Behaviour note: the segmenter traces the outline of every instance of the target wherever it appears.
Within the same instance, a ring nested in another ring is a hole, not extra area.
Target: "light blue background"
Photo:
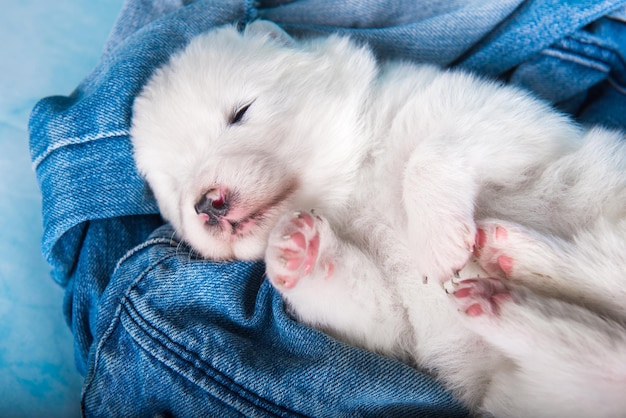
[[[50,279],[48,266],[41,257],[40,242],[42,231],[41,198],[29,158],[27,124],[30,110],[39,98],[50,95],[68,95],[96,64],[107,36],[122,5],[122,0],[22,0],[18,2],[4,2],[0,15],[0,129],[0,417],[71,417],[80,415],[79,401],[82,379],[74,368],[72,338],[62,314],[63,291]]]

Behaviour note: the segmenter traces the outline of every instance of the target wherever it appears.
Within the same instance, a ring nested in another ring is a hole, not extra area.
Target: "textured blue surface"
[[[0,388],[0,415],[4,417],[68,417],[80,415],[79,402],[82,379],[74,367],[72,337],[62,315],[63,291],[50,278],[48,267],[42,258],[40,248],[42,229],[40,193],[31,167],[28,145],[27,121],[30,110],[37,100],[47,95],[68,94],[86,76],[98,60],[106,38],[121,7],[123,0],[55,0],[25,0],[4,5],[0,18],[0,97]]]

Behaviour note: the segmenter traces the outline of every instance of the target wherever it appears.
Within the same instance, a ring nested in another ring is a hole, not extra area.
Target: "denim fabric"
[[[296,36],[340,32],[371,45],[379,56],[458,66],[524,86],[581,119],[626,128],[624,0],[533,1],[507,0],[413,2],[398,0],[353,2],[346,0],[268,0],[257,2],[238,0],[128,0],[106,45],[100,63],[69,97],[51,97],[41,100],[30,114],[31,158],[42,190],[44,223],[43,254],[52,267],[54,280],[66,289],[66,314],[74,335],[77,367],[86,377],[82,406],[86,416],[215,415],[279,416],[368,415],[462,415],[465,411],[432,378],[397,362],[340,343],[290,320],[276,292],[264,281],[261,263],[216,263],[195,259],[184,245],[170,242],[174,232],[162,223],[150,191],[135,170],[128,134],[133,99],[153,71],[197,34],[226,22],[246,23],[258,17],[274,20]]]
[[[596,20],[582,29],[561,38],[527,59],[510,73],[509,81],[534,91],[540,96],[552,102],[563,111],[571,113],[584,123],[624,129],[626,125],[626,101],[624,97],[626,93],[626,24],[622,16],[626,8],[622,7],[615,12]]]
[[[414,2],[399,0],[365,1],[355,10],[353,3],[347,0],[332,1],[333,8],[324,0],[305,0],[286,3],[274,8],[260,10],[261,17],[281,23],[286,29],[298,35],[323,34],[339,32],[371,45],[381,58],[400,58],[449,66],[456,66],[478,73],[502,79],[530,90],[586,123],[602,124],[611,127],[626,127],[625,91],[626,81],[626,30],[624,1],[605,0],[556,1],[552,0],[450,1]]]
[[[294,322],[285,315],[280,297],[263,277],[264,266],[260,262],[234,263],[212,262],[196,259],[187,247],[171,240],[173,230],[165,225],[121,260],[100,302],[101,312],[97,327],[98,344],[97,355],[85,385],[84,404],[87,415],[110,416],[277,416],[460,416],[463,412],[434,381],[422,378],[411,368],[361,350],[352,348]]]

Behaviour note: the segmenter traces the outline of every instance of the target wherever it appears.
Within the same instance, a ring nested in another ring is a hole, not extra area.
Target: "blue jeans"
[[[220,24],[263,18],[275,21],[296,36],[340,32],[371,45],[378,56],[461,67],[526,87],[582,121],[626,128],[626,23],[626,0],[582,0],[569,2],[508,0],[437,2],[432,3],[398,0],[359,3],[343,0],[246,1],[242,0],[128,0],[111,34],[100,63],[69,97],[46,97],[33,108],[30,122],[31,154],[43,197],[44,234],[42,248],[57,283],[66,289],[65,312],[75,338],[76,364],[85,379],[82,407],[86,416],[213,416],[224,415],[267,416],[463,416],[467,412],[435,379],[403,364],[347,345],[293,321],[284,311],[282,301],[263,276],[262,262],[220,263],[197,259],[185,245],[172,240],[173,230],[160,219],[152,194],[135,170],[129,136],[132,100],[153,71],[196,35]]]

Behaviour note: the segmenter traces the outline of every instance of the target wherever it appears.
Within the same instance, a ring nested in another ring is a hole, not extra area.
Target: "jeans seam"
[[[609,76],[607,79],[607,80],[612,87],[618,92],[621,94],[626,95],[626,87],[618,83],[613,77]]]
[[[235,392],[221,382],[198,369],[188,360],[181,357],[177,353],[170,349],[160,339],[156,338],[144,328],[134,316],[140,317],[142,322],[146,322],[132,305],[124,303],[124,308],[128,320],[134,324],[136,328],[147,334],[147,338],[160,348],[152,349],[148,349],[142,341],[136,336],[134,332],[130,332],[127,327],[124,327],[132,340],[148,355],[156,361],[163,365],[176,374],[185,378],[194,385],[199,386],[194,380],[189,378],[163,359],[162,356],[156,355],[155,351],[165,351],[169,354],[175,357],[190,367],[194,368],[202,373],[202,375],[212,380],[215,384],[228,391]],[[234,411],[238,412],[240,415],[245,416],[240,410],[214,395],[209,391],[205,391],[207,395]],[[175,342],[169,341],[170,344],[176,344]],[[124,302],[130,302],[126,298]]]
[[[115,267],[112,274],[115,275],[116,271],[129,259],[135,254],[140,251],[154,245],[161,244],[165,244],[172,247],[173,243],[181,244],[172,238],[159,237],[157,238],[151,238],[129,250],[125,255],[120,258]]]
[[[67,146],[83,144],[99,140],[120,137],[129,136],[129,130],[119,130],[117,131],[107,132],[67,138],[57,141],[47,147],[38,157],[33,160],[32,167],[34,170],[48,157],[57,150]]]
[[[626,66],[626,62],[620,53],[600,42],[594,42],[593,40],[589,39],[578,38],[568,37],[573,41],[580,44],[592,46],[597,48],[601,50],[606,54],[610,54],[618,59],[622,64],[622,65]]]
[[[100,358],[99,354],[118,326],[124,326],[122,316],[125,311],[126,317],[136,325],[138,329],[156,341],[170,355],[193,367],[194,371],[209,379],[234,394],[239,396],[252,406],[263,408],[269,415],[280,416],[264,407],[261,403],[271,405],[278,410],[282,411],[283,415],[298,416],[304,416],[257,395],[247,390],[234,382],[226,375],[209,365],[201,358],[197,354],[184,349],[179,353],[171,349],[168,344],[177,346],[181,345],[172,340],[165,334],[150,324],[137,310],[130,299],[130,294],[145,277],[157,266],[170,258],[175,257],[175,253],[167,250],[167,253],[158,258],[141,272],[124,293],[120,300],[110,324],[102,337],[97,343],[93,365],[87,375],[82,395],[82,401],[84,405],[86,392],[93,382]],[[158,243],[171,242],[171,240],[162,237],[151,239],[129,251],[118,263],[119,266],[141,250]],[[144,350],[171,370],[177,371],[157,356],[155,353],[151,352],[127,329],[129,336]],[[206,372],[208,368],[212,370],[225,381],[230,382],[230,388]],[[184,374],[180,375],[202,388],[199,384]],[[142,326],[133,315],[131,310],[135,312],[137,317],[146,325]],[[194,365],[199,364],[210,366],[204,369]],[[187,354],[191,359],[185,358],[182,353]],[[256,398],[261,402],[253,402]]]
[[[123,308],[129,320],[150,339],[156,342],[164,352],[180,361],[195,372],[235,395],[254,407],[261,408],[267,413],[274,416],[281,416],[270,410],[262,404],[268,404],[290,416],[304,416],[289,409],[279,405],[250,391],[233,381],[229,376],[214,368],[194,352],[188,350],[172,339],[165,333],[155,327],[137,310],[129,297],[125,297],[122,302]],[[129,336],[145,351],[162,364],[206,391],[204,387],[193,379],[186,373],[182,373],[155,353],[154,350],[148,350],[135,334],[127,329]],[[171,347],[180,347],[180,350],[176,350]],[[256,398],[261,402],[253,402]],[[229,405],[235,411],[235,406]],[[212,370],[213,374],[206,372]]]
[[[603,62],[595,59],[593,59],[571,51],[565,51],[551,48],[547,48],[540,52],[544,55],[560,59],[560,60],[567,61],[581,65],[604,73],[609,75],[611,67]]]
[[[111,322],[100,339],[96,344],[94,355],[93,366],[89,368],[82,391],[81,402],[84,405],[86,393],[93,382],[95,378],[95,374],[100,358],[99,354],[108,340],[113,334],[115,330],[121,323],[121,319],[124,300],[128,297],[128,293],[135,288],[138,283],[142,281],[147,274],[154,269],[154,267],[162,262],[171,256],[170,254],[166,254],[158,259],[141,272],[129,287],[125,293],[121,298],[120,302],[117,306]]]
[[[619,84],[614,78],[610,76],[613,66],[605,60],[597,58],[592,58],[582,54],[571,48],[564,47],[561,49],[548,48],[541,53],[550,50],[563,52],[569,56],[576,56],[580,57],[579,60],[570,60],[582,65],[587,65],[580,61],[581,60],[595,61],[601,65],[605,65],[609,69],[605,71],[609,76],[608,78],[611,85],[617,89],[620,93],[624,93],[626,91],[626,87]],[[610,55],[619,61],[624,68],[626,68],[626,61],[620,53],[602,43],[589,38],[583,38],[579,36],[574,36],[577,34],[573,34],[567,37],[571,42],[581,45],[585,45],[597,48],[604,54]],[[564,55],[563,59],[568,59]],[[593,66],[588,66],[591,68],[596,68]]]

